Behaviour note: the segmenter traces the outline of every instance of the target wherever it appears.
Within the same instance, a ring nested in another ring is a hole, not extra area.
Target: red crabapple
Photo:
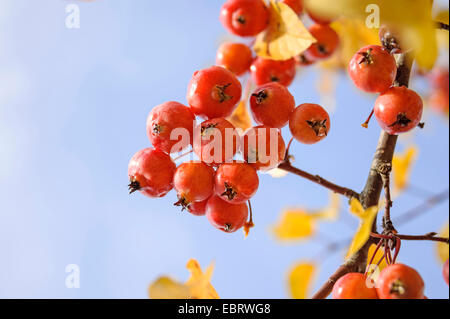
[[[254,61],[250,68],[252,78],[255,84],[259,86],[271,82],[278,82],[285,86],[289,86],[295,78],[296,70],[296,62],[294,58],[284,61],[277,61],[273,60],[265,59],[258,57]]]
[[[263,31],[268,26],[269,20],[269,11],[263,0],[227,0],[221,9],[220,16],[220,20],[224,27],[230,32],[236,35],[244,37],[250,36],[254,36]]]
[[[193,113],[204,118],[209,119],[221,117],[228,117],[234,110],[241,98],[242,90],[241,84],[235,75],[230,71],[222,67],[216,66],[215,66],[195,72],[188,86],[187,101]]]
[[[318,41],[314,43],[303,53],[307,60],[311,61],[315,61],[326,58],[330,57],[336,50],[339,44],[339,37],[337,33],[329,26],[324,24],[315,24],[309,27],[309,31],[313,37]]]
[[[206,199],[202,201],[193,202],[188,205],[187,209],[189,212],[190,213],[195,216],[204,216],[206,212],[206,204],[209,199],[208,197],[207,199]]]
[[[263,126],[257,126],[250,129],[245,133],[241,140],[241,151],[246,162],[253,166],[256,170],[266,171],[275,168],[284,160],[286,149],[284,141],[278,128],[277,129],[262,125]]]
[[[295,107],[295,102],[294,98],[286,87],[276,82],[270,82],[257,88],[250,98],[250,104],[253,117],[256,122],[261,125],[265,125],[276,128],[282,128],[288,123],[290,114]]]
[[[173,187],[173,177],[175,172],[176,166],[169,155],[160,150],[151,148],[146,148],[136,153],[130,160],[128,168],[128,174],[130,181],[129,188],[131,193],[138,190],[143,194],[149,197],[164,197]]]
[[[193,129],[195,125],[195,117],[189,108],[180,103],[171,101],[164,103],[153,108],[150,112],[148,116],[146,125],[147,135],[154,147],[168,153],[172,153],[181,151],[192,143]],[[170,139],[172,132],[177,138]],[[179,130],[180,134],[175,134],[177,131],[173,130]]]
[[[337,280],[333,287],[332,294],[332,299],[378,299],[377,291],[374,285],[368,287],[368,278],[364,274],[360,273],[348,273]]]
[[[380,299],[422,299],[424,295],[424,283],[418,272],[414,269],[408,266],[401,264],[392,264],[382,270],[377,281],[377,291]]]
[[[252,51],[247,45],[240,43],[234,43],[228,42],[224,43],[219,47],[216,58],[216,64],[225,68],[233,72],[237,76],[241,75],[248,71],[253,61]]]
[[[409,131],[417,126],[421,120],[423,108],[423,103],[421,97],[414,91],[403,86],[401,87],[392,87],[379,96],[375,102],[374,110],[374,114],[381,128],[390,134],[397,134]]]
[[[215,177],[215,194],[231,204],[236,204],[243,203],[250,199],[257,191],[259,184],[259,179],[255,168],[248,164],[243,162],[236,162],[223,164],[217,169]]]
[[[234,232],[242,227],[245,223],[247,219],[248,215],[248,208],[246,203],[235,204],[231,204],[223,200],[218,196],[212,196],[208,201],[206,205],[206,216],[207,218],[213,226],[225,232],[230,233]]]
[[[305,103],[300,105],[291,113],[289,121],[289,126],[292,136],[298,141],[305,144],[314,144],[326,137],[330,129],[330,119],[328,113],[320,105],[308,103]]]
[[[176,170],[173,179],[173,183],[178,196],[178,201],[175,205],[184,207],[183,209],[188,207],[191,203],[204,200],[211,196],[214,190],[214,176],[215,172],[213,168],[202,162],[194,161],[190,161],[181,164]]]
[[[449,284],[449,260],[448,258],[443,267],[443,275],[444,279],[448,286]]]
[[[390,53],[382,47],[377,45],[370,45],[360,49],[353,57],[350,61],[348,68],[348,72],[355,85],[360,89],[366,92],[377,93],[382,93],[391,87],[396,77],[397,71],[396,61]]]
[[[298,15],[299,15],[302,13],[303,9],[303,0],[282,0],[281,2],[285,3],[287,5]]]
[[[223,118],[216,118],[214,119],[208,120],[201,123],[196,131],[200,135],[194,137],[193,146],[195,154],[205,163],[215,166],[232,160],[238,149],[239,143],[239,137],[234,126],[230,122]]]

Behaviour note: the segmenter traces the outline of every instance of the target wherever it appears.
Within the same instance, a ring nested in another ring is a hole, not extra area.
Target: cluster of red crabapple
[[[249,214],[247,203],[260,186],[257,171],[266,171],[277,167],[285,158],[287,148],[279,130],[288,124],[294,139],[306,144],[317,143],[327,135],[330,128],[330,119],[328,114],[320,105],[307,103],[295,107],[295,100],[287,88],[295,78],[296,64],[308,64],[329,57],[335,50],[339,42],[336,32],[328,26],[328,22],[322,21],[311,26],[310,31],[317,40],[300,58],[282,61],[254,58],[249,47],[240,43],[225,43],[219,48],[215,66],[195,72],[188,86],[187,95],[188,106],[173,101],[164,103],[152,109],[147,120],[147,134],[154,148],[143,149],[134,155],[129,164],[130,192],[139,191],[148,197],[163,197],[174,187],[179,198],[175,204],[198,216],[205,215],[212,225],[225,232],[234,232],[245,225]],[[221,7],[220,20],[227,30],[236,35],[244,37],[256,35],[268,27],[269,11],[263,0],[229,0]],[[236,131],[234,126],[226,118],[230,116],[241,100],[242,87],[237,77],[250,71],[257,88],[250,97],[250,109],[257,126],[251,128],[242,135],[236,134],[228,135],[227,130]],[[169,154],[180,152],[190,146],[200,160],[184,162],[177,167]],[[301,1],[289,1],[285,2],[299,12]],[[188,133],[188,139],[173,133],[181,129]],[[196,126],[196,116],[205,120]],[[239,152],[244,160],[234,159]],[[196,131],[200,136],[197,140]]]
[[[276,61],[253,57],[251,49],[242,43],[225,43],[218,49],[216,65],[194,73],[188,87],[187,98],[188,106],[175,102],[166,102],[152,109],[147,120],[147,134],[154,148],[143,149],[134,155],[129,164],[130,192],[139,191],[148,197],[164,197],[173,187],[177,192],[178,200],[175,204],[198,216],[205,215],[214,227],[226,232],[234,232],[246,224],[248,213],[247,203],[256,192],[259,185],[258,170],[265,171],[276,167],[285,159],[286,146],[279,130],[288,124],[293,137],[298,141],[307,144],[317,143],[329,133],[330,119],[328,113],[318,104],[305,103],[295,107],[295,100],[287,88],[294,79],[297,65],[308,65],[330,56],[337,49],[339,38],[327,20],[308,12],[309,16],[316,22],[308,29],[317,41],[300,56],[286,61]],[[372,45],[360,49],[350,61],[348,71],[355,85],[363,91],[380,94],[375,103],[374,113],[381,127],[390,134],[397,134],[411,130],[419,124],[423,107],[421,98],[413,91],[405,87],[392,87],[398,70],[393,55],[381,46]],[[395,263],[395,259],[379,276],[376,287],[370,284],[368,274],[350,273],[338,279],[333,289],[333,299],[412,299],[423,299],[424,282],[418,272],[405,265]],[[220,19],[225,28],[235,35],[244,37],[257,35],[267,27],[270,13],[262,0],[229,0],[222,6]],[[227,139],[227,130],[235,131],[234,126],[226,118],[231,115],[241,99],[242,88],[238,78],[249,70],[257,88],[250,97],[250,107],[253,118],[258,125],[245,132],[242,136],[233,134]],[[201,161],[188,161],[177,167],[170,154],[182,151],[190,145]],[[282,0],[298,14],[303,11],[302,0]],[[180,128],[189,133],[186,139],[173,133]],[[448,285],[448,259],[444,267],[444,277]],[[234,160],[236,153],[241,153],[244,161]],[[219,148],[208,147],[219,139]],[[273,134],[274,129],[276,149],[272,150]],[[196,126],[196,116],[205,120]],[[200,134],[199,140],[194,138],[196,129]],[[263,155],[270,160],[263,160]]]

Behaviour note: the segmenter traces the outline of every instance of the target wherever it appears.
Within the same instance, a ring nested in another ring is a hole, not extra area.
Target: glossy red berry
[[[241,98],[242,90],[241,84],[235,75],[230,71],[222,67],[216,66],[215,66],[195,72],[188,86],[187,101],[193,113],[204,118],[209,119],[221,117],[228,117],[234,110]]]
[[[252,51],[247,45],[240,43],[234,43],[228,42],[221,45],[218,50],[216,58],[216,64],[225,68],[231,71],[237,76],[241,75],[248,71],[253,61]]]
[[[148,116],[146,125],[147,135],[154,147],[168,153],[173,153],[181,151],[192,143],[193,129],[196,125],[195,121],[195,117],[189,108],[180,103],[171,101],[164,103],[153,108],[150,112]],[[174,139],[171,139],[171,134],[174,129],[181,134],[175,134]]]
[[[258,57],[254,61],[250,68],[252,78],[255,84],[259,86],[271,82],[278,82],[285,86],[289,86],[295,78],[296,70],[296,62],[294,58],[284,61],[277,61],[273,60],[265,59]]]
[[[369,280],[364,274],[358,273],[348,273],[337,280],[333,287],[332,294],[332,299],[378,299],[377,292],[374,283]]]
[[[188,212],[195,216],[204,216],[206,212],[206,204],[209,199],[208,197],[206,200],[195,202],[190,203],[187,207]]]
[[[374,114],[381,128],[390,134],[397,134],[409,131],[417,126],[421,120],[423,108],[423,102],[419,95],[415,92],[405,87],[391,87],[377,98],[374,108]]]
[[[303,9],[303,0],[282,0],[281,2],[286,4],[287,5],[298,15],[302,13]]]
[[[307,103],[298,106],[291,114],[289,120],[289,126],[291,133],[296,140],[305,144],[314,144],[326,137],[330,129],[330,119],[328,113],[320,105]]]
[[[224,27],[230,32],[236,35],[244,37],[250,36],[254,36],[263,31],[268,26],[269,20],[269,11],[263,0],[227,0],[221,8],[220,16],[220,20]]]
[[[205,121],[200,124],[196,132],[198,135],[194,136],[193,148],[196,155],[204,162],[210,165],[219,165],[219,164],[231,161],[238,150],[239,146],[239,136],[234,126],[230,122],[223,118],[217,118]]]
[[[295,102],[294,98],[286,87],[276,82],[271,82],[258,87],[250,97],[250,105],[253,117],[256,123],[276,128],[282,128],[288,123],[289,117],[295,106]]]
[[[241,150],[245,161],[258,170],[265,171],[275,168],[284,160],[286,149],[284,141],[279,130],[280,129],[273,128],[266,126],[256,126],[247,131],[242,138],[241,143]]]
[[[315,61],[326,58],[330,57],[336,50],[339,44],[339,37],[337,33],[328,25],[324,24],[315,24],[309,27],[309,31],[313,37],[318,41],[314,43],[303,53],[307,60],[311,61]]]
[[[448,258],[443,267],[443,275],[444,279],[448,286],[449,284],[449,260]]]
[[[380,299],[422,299],[424,295],[424,283],[418,272],[414,269],[408,266],[401,264],[392,264],[382,270],[377,281],[377,291]]]
[[[160,150],[151,148],[146,148],[136,153],[130,160],[128,168],[128,174],[130,182],[129,186],[130,194],[137,190],[149,197],[164,197],[173,187],[173,177],[175,172],[176,166],[169,155]]]
[[[215,172],[213,168],[202,162],[190,161],[181,164],[176,170],[173,179],[173,183],[178,196],[178,201],[175,205],[187,208],[191,203],[204,200],[211,196],[214,190],[214,176]]]
[[[391,87],[396,77],[397,71],[396,62],[393,56],[386,50],[382,47],[377,45],[370,45],[360,49],[349,62],[348,71],[351,79],[358,88],[366,92],[377,93],[382,93]]]
[[[243,162],[235,162],[223,164],[217,169],[215,177],[215,194],[231,204],[236,204],[243,203],[250,199],[257,191],[259,184],[259,179],[255,168],[248,164]]]
[[[212,196],[208,201],[206,205],[206,216],[207,218],[213,226],[225,232],[230,233],[234,232],[242,227],[245,223],[247,219],[248,215],[248,208],[246,203],[236,204],[231,204],[223,200],[218,196]]]

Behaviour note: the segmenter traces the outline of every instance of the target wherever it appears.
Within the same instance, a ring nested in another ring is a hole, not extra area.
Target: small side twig
[[[393,204],[391,197],[390,186],[390,174],[392,170],[392,163],[380,163],[378,167],[378,171],[382,179],[385,196],[385,212],[384,216],[383,221],[384,232],[388,234],[396,232],[391,219],[390,210]]]
[[[441,242],[449,244],[449,238],[441,237],[436,237],[437,233],[433,232],[423,235],[408,235],[396,234],[396,238],[397,237],[403,240],[417,240],[432,241]]]

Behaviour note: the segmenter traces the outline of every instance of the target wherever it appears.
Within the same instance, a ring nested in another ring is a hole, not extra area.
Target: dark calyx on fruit
[[[131,194],[135,192],[136,191],[140,190],[141,187],[140,186],[139,182],[135,180],[130,179],[130,183],[128,184],[129,194]]]
[[[400,125],[402,127],[406,127],[411,121],[406,115],[405,113],[399,113],[395,122],[389,125],[389,127],[392,127],[396,125]]]
[[[316,135],[316,136],[320,137],[321,136],[327,136],[327,127],[326,125],[327,119],[322,120],[324,121],[306,121],[309,126],[313,129]]]
[[[368,65],[368,64],[372,64],[374,62],[373,59],[371,52],[372,52],[372,48],[370,48],[365,52],[359,52],[358,54],[362,55],[362,58],[360,62],[358,63],[360,64],[364,63]]]
[[[217,85],[214,87],[213,94],[213,98],[221,103],[225,101],[227,101],[233,98],[233,96],[227,95],[225,92],[227,88],[232,84],[230,82],[229,84],[223,85]]]
[[[184,197],[180,196],[178,197],[178,201],[174,203],[174,206],[180,206],[182,207],[182,211],[186,210],[186,208],[187,210],[190,204]]]
[[[222,193],[221,196],[225,196],[229,199],[227,200],[233,200],[237,194],[237,193],[233,188],[232,186],[225,182],[224,184],[225,188],[225,192]]]
[[[257,104],[261,104],[267,97],[267,93],[266,90],[262,90],[256,93],[252,94],[256,99]]]

